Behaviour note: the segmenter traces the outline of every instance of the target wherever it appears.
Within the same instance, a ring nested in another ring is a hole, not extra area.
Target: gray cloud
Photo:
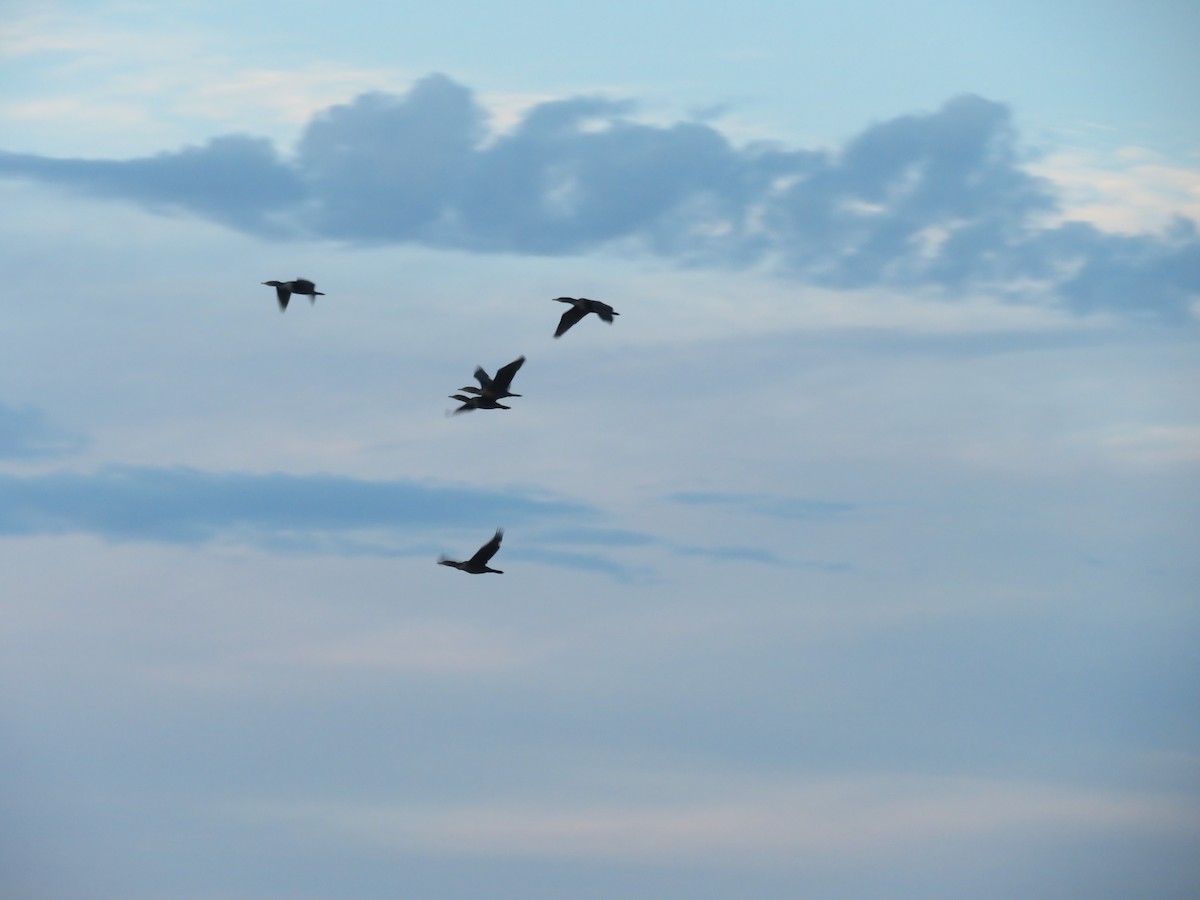
[[[335,106],[315,117],[301,137],[294,164],[317,216],[313,226],[319,235],[368,241],[431,240],[459,204],[463,178],[472,167],[476,144],[486,135],[485,116],[467,89],[437,74],[418,82],[405,98],[378,92],[362,95],[349,104]]]
[[[496,136],[470,90],[441,75],[430,75],[402,95],[369,93],[313,117],[290,160],[281,158],[265,140],[236,135],[218,138],[201,147],[130,161],[56,159],[0,153],[0,176],[25,177],[127,200],[161,211],[185,210],[253,233],[549,255],[587,252],[617,240],[683,264],[742,265],[766,262],[803,281],[835,287],[918,286],[953,292],[982,287],[1014,299],[1049,298],[1079,312],[1107,309],[1183,320],[1200,288],[1200,235],[1189,219],[1160,234],[1113,235],[1078,221],[1044,227],[1045,215],[1059,208],[1053,184],[1027,171],[1008,107],[977,96],[956,97],[937,110],[876,123],[836,150],[791,150],[761,143],[736,147],[714,127],[697,121],[652,126],[632,120],[632,103],[580,96],[535,105],[511,131]]]
[[[84,439],[61,428],[53,423],[39,410],[27,407],[17,408],[0,403],[0,459],[25,460],[53,457],[76,451],[86,443]]]
[[[302,476],[279,474],[212,473],[186,468],[109,467],[94,473],[58,472],[26,477],[0,474],[0,535],[90,533],[107,539],[199,543],[221,537],[243,539],[268,549],[391,554],[396,551],[385,542],[375,543],[354,538],[355,531],[411,532],[458,527],[482,527],[586,518],[593,511],[584,505],[524,491],[470,488],[411,481],[370,481],[323,474]]]
[[[238,135],[214,138],[202,147],[188,147],[180,151],[127,161],[73,159],[57,159],[0,152],[0,174],[20,175],[97,195],[132,201],[158,212],[186,211],[246,231],[264,234],[279,234],[281,227],[274,218],[277,213],[293,212],[305,189],[299,173],[280,160],[269,140]]]

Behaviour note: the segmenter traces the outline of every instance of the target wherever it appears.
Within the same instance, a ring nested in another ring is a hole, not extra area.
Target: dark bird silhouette
[[[495,399],[484,396],[468,396],[461,394],[454,394],[449,397],[459,401],[463,404],[453,412],[454,415],[476,409],[511,409],[511,407],[501,404]]]
[[[614,316],[619,315],[612,307],[602,302],[585,298],[558,297],[553,299],[559,302],[569,303],[572,307],[563,314],[554,335],[555,339],[561,336],[589,313],[594,313],[602,320],[611,324]]]
[[[511,393],[510,388],[513,377],[525,361],[525,357],[521,356],[516,360],[498,369],[494,378],[490,378],[482,367],[477,367],[474,372],[474,377],[480,382],[480,387],[466,386],[460,388],[459,390],[480,395],[480,397],[495,400],[507,397],[519,397],[523,395]]]
[[[309,295],[311,302],[315,303],[315,296],[324,296],[324,292],[315,291],[315,283],[309,280],[300,278],[287,282],[281,282],[274,280],[262,282],[262,284],[275,287],[279,304],[281,311],[286,310],[291,294]]]
[[[462,562],[451,560],[443,556],[439,557],[438,564],[453,567],[465,572],[472,574],[492,573],[503,574],[502,570],[490,568],[487,564],[499,549],[503,534],[503,529],[497,529],[493,537],[485,544],[468,560]]]

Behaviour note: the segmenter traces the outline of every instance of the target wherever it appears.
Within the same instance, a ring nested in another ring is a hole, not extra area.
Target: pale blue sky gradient
[[[473,900],[716,899],[1190,898],[1200,885],[1200,745],[1196,530],[1200,501],[1200,203],[1193,3],[743,4],[446,4],[16,3],[0,19],[0,252],[5,280],[0,332],[0,896],[36,900]],[[451,392],[523,353],[511,409],[450,416]],[[621,314],[611,326],[589,317],[555,341],[561,295],[601,298]],[[435,564],[471,553],[501,526],[500,575],[469,576]],[[279,311],[267,279],[313,278],[326,296]]]

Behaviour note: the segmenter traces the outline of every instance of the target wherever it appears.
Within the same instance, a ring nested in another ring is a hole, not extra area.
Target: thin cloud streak
[[[27,178],[135,203],[156,211],[195,214],[250,233],[276,238],[323,238],[363,244],[412,243],[441,248],[549,256],[576,255],[613,247],[656,255],[681,266],[741,268],[759,265],[805,283],[843,290],[879,287],[936,289],[951,298],[981,291],[1012,301],[1036,301],[1081,313],[1109,311],[1187,321],[1200,286],[1200,236],[1194,220],[1178,214],[1156,232],[1111,233],[1084,221],[1062,220],[1062,188],[1033,171],[1005,105],[976,96],[955,97],[933,112],[905,115],[870,126],[835,150],[788,149],[761,141],[738,147],[714,127],[698,122],[647,124],[636,120],[633,102],[587,95],[536,103],[511,127],[497,134],[473,91],[437,73],[418,80],[406,94],[367,93],[318,113],[307,123],[293,156],[285,158],[264,138],[228,134],[200,146],[128,161],[63,159],[0,152],[0,176]]]
[[[698,789],[699,799],[622,800],[616,799],[556,806],[515,801],[487,806],[417,808],[385,805],[263,804],[243,811],[252,818],[276,818],[393,851],[547,859],[588,859],[667,865],[690,862],[791,866],[824,862],[871,864],[904,852],[928,852],[931,847],[966,846],[975,841],[1036,839],[1036,835],[1069,829],[1081,835],[1121,832],[1195,834],[1200,820],[1194,801],[1175,797],[1044,784],[952,777],[863,776],[826,779],[810,783],[786,780],[767,786],[720,784],[715,792],[711,782]]]
[[[15,407],[0,403],[0,460],[30,460],[57,457],[78,451],[86,445],[86,439],[62,428],[50,421],[40,410],[30,407]]]
[[[799,498],[788,498],[757,494],[745,494],[722,492],[707,492],[691,491],[672,494],[667,499],[689,506],[708,506],[785,519],[826,519],[855,509],[855,505],[850,503]]]
[[[327,535],[361,531],[403,532],[477,526],[480,520],[510,523],[584,519],[594,511],[582,504],[517,490],[480,489],[415,481],[371,481],[331,475],[215,473],[186,468],[113,467],[91,473],[57,472],[26,477],[0,475],[0,535],[91,533],[109,540],[146,540],[176,543],[201,543],[220,538],[245,539],[262,546],[299,541],[307,550],[316,549],[311,542],[325,539],[324,548],[336,553],[339,545]],[[373,545],[360,541],[350,544],[358,553]]]

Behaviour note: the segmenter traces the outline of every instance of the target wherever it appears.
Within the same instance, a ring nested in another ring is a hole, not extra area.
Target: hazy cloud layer
[[[1200,291],[1200,236],[1193,221],[1180,217],[1164,233],[1111,234],[1079,221],[1047,226],[1060,204],[1053,184],[1028,172],[1007,106],[975,96],[956,97],[937,110],[876,123],[834,150],[794,150],[766,144],[734,145],[714,127],[696,121],[657,125],[635,121],[630,102],[579,96],[536,104],[511,131],[496,135],[472,91],[442,75],[430,75],[404,95],[369,93],[317,115],[306,127],[293,156],[285,159],[264,139],[233,134],[173,153],[129,161],[62,159],[0,153],[0,175],[25,177],[135,202],[151,209],[188,211],[259,235],[334,238],[363,243],[415,242],[433,246],[530,254],[579,254],[618,240],[684,264],[746,265],[765,262],[810,283],[839,287],[898,286],[985,290],[1016,298],[1051,298],[1077,311],[1114,310],[1184,319]]]
[[[575,521],[592,511],[580,504],[516,490],[495,490],[431,484],[417,481],[368,481],[332,475],[213,473],[184,468],[110,467],[94,473],[58,472],[27,477],[0,474],[0,535],[88,533],[112,540],[145,540],[194,543],[232,536],[272,549],[326,549],[333,553],[395,552],[390,548],[362,541],[330,542],[322,538],[367,531],[408,532],[472,526],[486,529],[525,522]]]
[[[58,456],[78,450],[85,442],[82,437],[66,431],[53,423],[39,410],[26,407],[13,407],[0,403],[0,460],[27,460]]]
[[[452,528],[489,528],[519,524],[538,526],[529,536],[534,545],[510,548],[510,558],[606,574],[626,582],[651,576],[651,570],[620,563],[597,549],[635,548],[657,545],[686,556],[780,565],[789,564],[771,551],[750,547],[677,545],[645,533],[582,524],[595,515],[594,508],[534,491],[490,489],[412,481],[371,481],[328,474],[305,475],[207,472],[185,467],[168,468],[111,466],[92,473],[61,471],[31,475],[0,474],[0,537],[81,533],[116,541],[134,540],[194,544],[223,539],[244,542],[273,553],[322,553],[343,556],[402,556],[432,552],[428,541],[412,547],[410,535]],[[714,504],[782,517],[827,517],[845,505],[728,494],[684,494],[675,498],[687,503]],[[32,456],[58,452],[54,431],[39,439],[36,427],[18,435],[9,423],[41,425],[41,418],[30,412],[18,416],[0,406],[0,450]],[[404,547],[396,543],[399,532],[410,538]],[[7,428],[17,440],[5,443]]]
[[[811,499],[782,497],[759,494],[716,492],[680,492],[669,495],[668,499],[685,505],[718,507],[726,510],[750,513],[788,519],[823,519],[855,509],[854,505],[849,503]]]

